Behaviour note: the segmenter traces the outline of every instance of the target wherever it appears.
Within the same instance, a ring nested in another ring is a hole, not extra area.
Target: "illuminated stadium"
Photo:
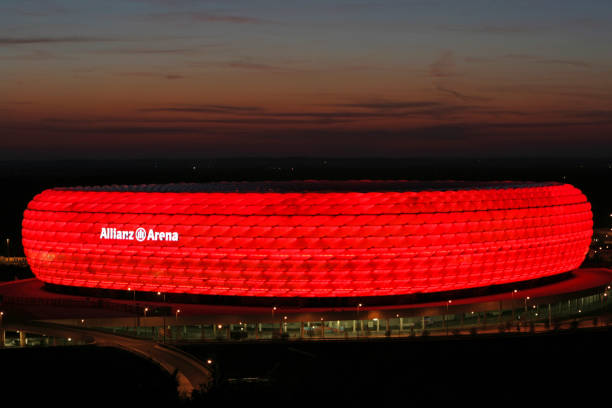
[[[49,284],[71,287],[259,298],[337,298],[378,297],[454,291],[521,282],[559,275],[579,267],[588,251],[592,233],[592,213],[586,197],[574,186],[552,182],[453,182],[375,181],[293,181],[79,187],[46,189],[29,203],[23,219],[23,244],[30,267],[39,280]]]

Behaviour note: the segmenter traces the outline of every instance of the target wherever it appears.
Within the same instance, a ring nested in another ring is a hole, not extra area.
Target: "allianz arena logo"
[[[126,240],[131,241],[135,240],[139,242],[148,241],[179,241],[179,233],[172,231],[156,231],[152,228],[147,231],[144,227],[140,227],[135,230],[121,230],[116,228],[106,227],[102,227],[99,238],[109,240]]]

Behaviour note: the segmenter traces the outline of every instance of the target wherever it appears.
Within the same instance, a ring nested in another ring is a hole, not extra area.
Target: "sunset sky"
[[[286,0],[204,1],[174,0],[107,1],[1,0],[0,9],[0,159],[23,158],[297,156],[377,157],[478,156],[566,156],[609,157],[612,153],[612,1],[527,0],[301,1]]]

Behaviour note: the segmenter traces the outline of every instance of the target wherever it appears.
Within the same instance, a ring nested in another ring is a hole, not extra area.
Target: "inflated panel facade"
[[[233,191],[140,191],[127,187],[55,189],[45,190],[29,203],[23,219],[23,246],[32,271],[42,281],[55,284],[114,289],[216,295],[282,297],[343,297],[393,295],[454,290],[527,280],[563,273],[579,267],[587,252],[592,234],[592,216],[589,203],[579,190],[569,184],[487,184],[484,188],[424,189],[417,191],[369,191],[367,181],[360,190],[290,192],[241,190]]]

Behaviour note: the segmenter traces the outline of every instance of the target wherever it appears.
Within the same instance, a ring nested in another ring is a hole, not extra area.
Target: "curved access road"
[[[67,338],[82,339],[101,346],[118,347],[154,361],[171,375],[176,375],[178,383],[177,389],[181,397],[189,398],[194,390],[208,390],[214,380],[211,370],[195,357],[178,349],[161,345],[150,340],[127,337],[84,328],[75,327],[35,321],[35,322],[19,323],[15,322],[3,324],[3,328],[7,330],[21,330],[27,332]]]

